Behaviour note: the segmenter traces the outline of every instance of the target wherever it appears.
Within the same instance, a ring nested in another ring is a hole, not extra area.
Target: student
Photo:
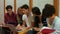
[[[5,21],[4,19],[5,23],[6,24],[10,24],[16,26],[18,24],[17,21],[17,16],[12,10],[12,6],[10,5],[9,4],[6,8],[7,12],[4,16]]]
[[[47,4],[46,3],[44,10],[45,8],[45,12],[47,13],[45,13],[47,20],[46,18],[48,24],[49,23],[51,25],[51,29],[52,27],[55,31],[52,33],[48,33],[51,34],[60,34],[60,18],[55,15],[55,9],[53,5]],[[41,31],[39,34],[41,33],[42,34]],[[47,5],[48,5],[48,6],[47,7]]]
[[[27,27],[31,27],[31,24],[32,20],[30,19],[32,19],[29,12],[29,6],[26,4],[22,6],[23,12],[24,13],[22,17],[23,22],[23,26]]]
[[[40,28],[39,29],[39,24],[41,24],[40,19],[40,17],[41,13],[39,8],[38,7],[34,7],[33,9],[32,7],[33,18],[34,24],[32,25],[34,25],[31,31],[30,29],[27,33],[28,34],[37,34],[37,32],[38,32]]]
[[[23,9],[22,10],[23,15],[22,16],[22,25],[18,24],[17,27],[18,31],[19,30],[23,28],[28,30],[28,28],[29,30],[31,26],[32,28],[32,23],[31,25],[32,21],[33,23],[31,13],[29,11],[29,6],[26,4],[25,4],[19,8]]]
[[[34,7],[33,9],[32,7],[32,10],[34,22],[33,34],[37,34],[37,33],[42,26],[43,26],[41,22],[41,13],[39,8],[38,7]]]
[[[34,24],[35,26],[33,27],[39,27],[39,25],[41,22],[40,18],[41,20],[41,13],[39,8],[38,7],[34,7],[32,10],[33,15],[34,17],[33,16],[34,20]]]
[[[50,34],[60,34],[60,18],[55,15],[55,10],[54,6],[49,4],[49,6],[45,8],[47,13],[46,15],[47,17],[47,21],[51,26],[54,30],[55,29],[56,30],[52,33]],[[46,5],[47,5],[47,4],[46,3]]]
[[[22,23],[23,21],[22,20],[23,12],[21,7],[19,7],[17,11],[17,18],[18,22],[22,27]]]

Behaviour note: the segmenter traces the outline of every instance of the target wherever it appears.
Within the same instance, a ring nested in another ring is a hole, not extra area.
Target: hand
[[[35,28],[37,27],[33,28],[37,31],[40,31],[40,28]]]
[[[20,30],[20,24],[18,24],[16,28],[16,29]]]
[[[42,34],[42,32],[38,32],[37,34]]]
[[[6,26],[6,25],[3,21],[2,26]]]

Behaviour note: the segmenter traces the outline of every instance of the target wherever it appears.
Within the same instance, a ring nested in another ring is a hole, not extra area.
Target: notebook
[[[44,27],[39,31],[43,33],[41,34],[46,34],[53,33],[55,30],[51,28],[47,27]]]

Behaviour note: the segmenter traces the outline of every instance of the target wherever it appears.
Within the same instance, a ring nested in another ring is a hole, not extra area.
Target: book
[[[41,34],[46,34],[53,33],[55,30],[51,28],[47,27],[44,27],[39,31],[43,33]]]

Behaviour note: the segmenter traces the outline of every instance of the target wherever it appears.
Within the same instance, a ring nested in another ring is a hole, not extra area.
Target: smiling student
[[[9,4],[6,8],[7,12],[4,16],[4,20],[5,24],[10,24],[16,26],[17,26],[18,22],[17,21],[17,16],[12,10],[12,6],[10,5]]]
[[[46,15],[47,17],[47,21],[51,26],[54,30],[55,29],[56,30],[52,33],[50,34],[60,34],[60,18],[55,15],[55,10],[54,6],[49,4],[50,5],[45,8],[45,9],[47,13]],[[46,5],[48,5],[47,3]]]

